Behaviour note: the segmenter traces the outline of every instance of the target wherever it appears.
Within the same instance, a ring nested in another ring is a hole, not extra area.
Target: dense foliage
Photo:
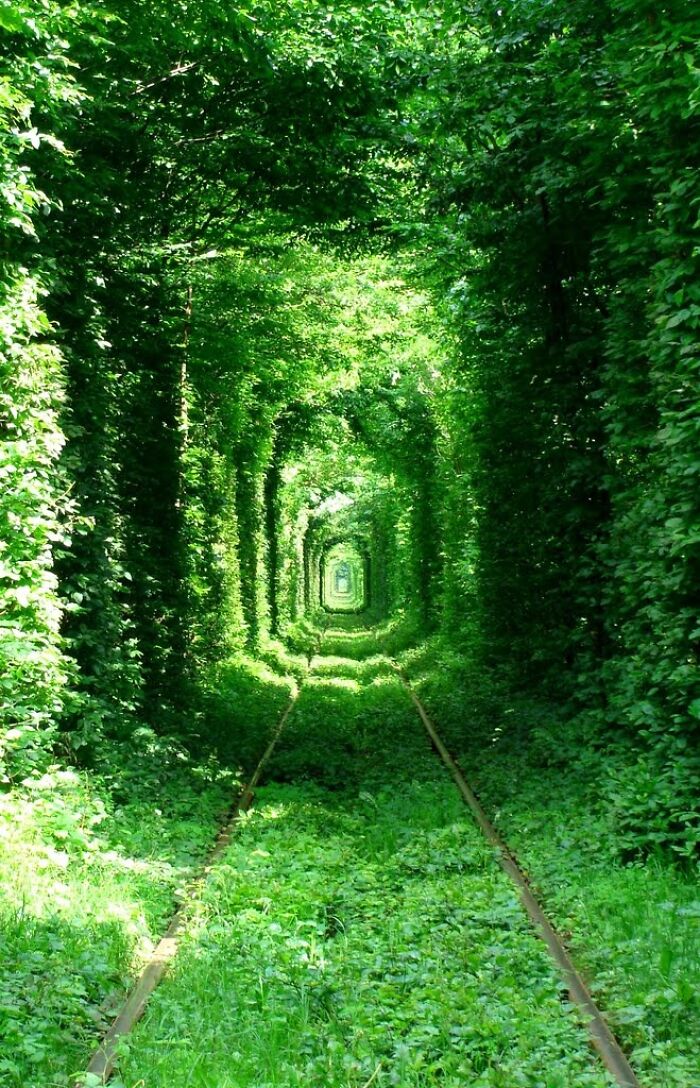
[[[42,189],[28,163],[40,154],[59,172],[67,155],[54,131],[40,133],[33,122],[34,111],[43,116],[49,129],[59,130],[65,113],[75,110],[81,98],[67,67],[64,25],[58,5],[49,5],[41,26],[30,28],[20,10],[0,8],[0,33],[11,42],[0,76],[0,123],[13,135],[0,146],[0,243],[4,255],[0,286],[0,406],[2,425],[0,436],[0,576],[2,580],[0,651],[2,733],[0,737],[0,771],[6,781],[13,768],[31,769],[41,751],[54,743],[58,720],[64,709],[66,683],[71,670],[64,656],[60,628],[62,606],[58,597],[54,563],[55,551],[66,543],[67,480],[56,465],[65,440],[59,417],[65,394],[66,380],[58,347],[50,342],[45,299],[52,277],[51,259],[37,248],[40,219],[57,212],[55,198]]]
[[[584,1032],[561,999],[543,947],[527,925],[516,896],[430,750],[404,690],[383,661],[335,676],[332,657],[328,669],[310,679],[287,725],[255,808],[208,889],[188,934],[177,972],[160,993],[120,1067],[125,1085],[146,1074],[155,1087],[177,1082],[183,1067],[192,1086],[288,1087],[303,1082],[318,1088],[366,1085],[369,1079],[406,1088],[440,1084],[452,1088],[469,1081],[483,1088],[541,1084],[544,1069],[550,1088],[602,1088],[608,1077],[590,1060]],[[387,784],[385,766],[394,762],[397,740],[405,758]],[[184,1020],[189,1028],[176,1044],[172,1035]]]
[[[459,709],[454,745],[491,751],[495,731],[513,721],[511,755],[576,777],[572,795],[593,806],[616,858],[672,857],[690,866],[700,842],[698,325],[699,15],[683,0],[516,0],[512,3],[394,0],[368,5],[287,0],[230,7],[208,0],[0,1],[0,780],[9,806],[55,789],[59,812],[80,808],[85,770],[98,783],[106,820],[115,811],[113,766],[137,767],[147,750],[227,763],[253,758],[245,728],[260,661],[301,675],[327,618],[322,583],[327,559],[340,544],[363,562],[367,622],[387,621],[396,644],[429,636],[434,671],[449,676]]]
[[[309,374],[293,357],[293,329],[266,316],[276,303],[274,277],[222,258],[210,300],[210,323],[236,319],[249,284],[250,325],[228,344],[209,343],[211,367],[249,409],[233,428],[216,387],[209,391],[222,405],[215,422],[188,374],[194,284],[212,245],[239,245],[319,218],[336,218],[366,205],[373,165],[361,138],[379,94],[373,63],[379,44],[367,45],[367,64],[357,65],[342,11],[331,34],[319,11],[298,28],[294,10],[261,11],[263,26],[246,13],[221,12],[215,3],[186,8],[174,20],[171,5],[134,2],[119,5],[3,4],[0,15],[3,42],[0,109],[9,135],[3,145],[3,247],[10,259],[3,272],[3,467],[9,486],[3,488],[4,679],[3,743],[10,747],[6,775],[19,778],[50,753],[57,727],[80,760],[91,760],[105,738],[126,739],[142,713],[163,723],[186,704],[188,667],[205,629],[209,652],[223,640],[238,644],[241,619],[252,642],[257,638],[258,584],[257,498],[274,419]],[[187,474],[202,488],[206,470],[222,477],[210,497],[233,497],[246,525],[240,535],[229,520],[221,531],[240,556],[222,560],[244,613],[222,614],[219,598],[201,590],[203,553],[220,545],[186,488]],[[225,349],[248,358],[241,368],[215,354]],[[288,373],[275,371],[286,342]],[[260,352],[268,334],[279,342],[267,346],[267,371]],[[223,433],[224,451],[217,462],[217,426]]]
[[[697,13],[680,3],[658,5],[527,2],[501,8],[488,2],[470,10],[430,79],[434,95],[420,104],[428,151],[423,160],[439,229],[434,274],[446,285],[462,355],[452,374],[448,420],[451,452],[446,487],[462,500],[449,499],[447,604],[452,629],[464,627],[454,600],[470,600],[470,641],[485,664],[508,665],[518,686],[568,700],[573,722],[557,743],[568,757],[592,741],[625,750],[624,766],[615,785],[619,818],[637,843],[669,842],[685,853],[698,841],[698,537],[698,291],[697,212],[698,126]]]

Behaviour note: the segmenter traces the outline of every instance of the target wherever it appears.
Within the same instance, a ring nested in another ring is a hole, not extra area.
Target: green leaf
[[[29,28],[26,22],[17,9],[12,6],[0,5],[0,28],[12,33],[27,32]]]

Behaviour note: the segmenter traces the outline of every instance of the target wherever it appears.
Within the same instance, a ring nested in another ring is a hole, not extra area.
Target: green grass
[[[257,655],[261,663],[266,664],[275,673],[279,676],[293,676],[299,681],[304,679],[308,671],[308,657],[314,651],[321,637],[317,632],[313,632],[309,636],[305,644],[304,652],[296,652],[280,640],[263,637]]]
[[[250,767],[260,755],[260,741],[274,726],[297,686],[294,676],[302,677],[306,671],[306,660],[281,652],[273,647],[267,647],[275,665],[282,665],[282,672],[264,660],[252,659],[244,655],[237,655],[216,665],[203,679],[200,703],[201,707],[195,749],[205,753],[213,749],[223,765]]]
[[[566,1002],[542,944],[531,932],[517,899],[426,742],[419,721],[397,679],[387,671],[352,675],[352,664],[334,662],[335,674],[315,676],[303,690],[252,811],[192,915],[178,960],[129,1043],[120,1065],[121,1084],[160,1088],[284,1088],[303,1085],[321,1088],[364,1088],[368,1083],[405,1088],[519,1088],[602,1088],[610,1083],[591,1053],[586,1036]]]
[[[361,617],[330,614],[324,618],[324,632],[322,644],[323,655],[349,658],[357,660],[375,657],[379,654],[394,655],[418,643],[420,639],[420,626],[417,617],[412,614],[400,614],[377,625],[373,625]]]
[[[428,745],[417,717],[387,661],[376,652],[384,634],[345,623],[325,634],[324,651],[311,665],[271,643],[262,662],[234,657],[205,678],[202,712],[190,731],[190,751],[141,729],[115,766],[89,776],[59,768],[0,798],[0,1082],[3,1088],[66,1088],[90,1053],[172,910],[175,892],[202,862],[221,816],[289,698],[293,683],[273,670],[282,666],[307,681],[270,766],[255,807],[190,917],[181,953],[138,1031],[125,1047],[115,1088],[292,1088],[365,1088],[367,1084],[416,1088],[573,1088],[608,1085],[540,942],[533,936],[515,896]],[[695,877],[659,857],[622,864],[610,810],[596,794],[596,760],[553,759],[551,719],[532,729],[538,710],[514,704],[437,643],[417,646],[404,655],[442,731],[521,861],[640,1072],[645,1088],[696,1088],[700,1083],[700,897]],[[410,641],[400,625],[388,631],[396,646]]]
[[[138,960],[147,952],[173,905],[173,894],[203,855],[234,788],[231,776],[213,775],[211,781],[192,782],[192,768],[184,758],[173,767],[161,751],[151,788],[117,802],[105,781],[57,769],[25,789],[0,799],[0,928],[0,1084],[28,1088],[67,1084],[106,1025]]]
[[[317,678],[321,677],[353,679],[359,682],[366,682],[378,676],[385,675],[390,671],[390,667],[385,657],[378,655],[359,659],[325,654],[312,658],[310,672],[312,676]]]
[[[465,670],[464,663],[438,646],[409,655],[407,663],[445,741],[458,758],[494,822],[504,834],[560,930],[566,936],[577,963],[591,981],[594,993],[648,1088],[696,1088],[700,1083],[700,886],[697,872],[660,855],[624,862],[619,832],[606,790],[606,758],[565,749],[557,756],[556,722],[551,722],[551,711],[506,701]]]
[[[289,697],[290,686],[258,664],[240,658],[219,669],[216,679],[217,698],[226,698],[225,710],[212,693],[208,704],[207,735],[198,739],[196,760],[183,746],[142,729],[99,772],[81,773],[59,767],[0,798],[0,1084],[5,1088],[65,1088],[87,1059],[124,996],[127,987],[173,911],[175,892],[189,879],[205,857],[217,828],[238,790],[244,773],[258,757],[270,728]]]

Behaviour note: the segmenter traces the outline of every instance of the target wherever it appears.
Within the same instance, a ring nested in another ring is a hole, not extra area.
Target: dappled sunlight
[[[492,854],[502,834],[525,872],[503,861],[557,963],[567,958],[528,896],[533,888],[602,1007],[590,1033],[623,1087],[700,1088],[698,862],[700,855],[699,480],[698,345],[700,297],[697,4],[544,0],[514,3],[161,0],[0,0],[0,604],[0,1086],[14,1088],[156,1088],[605,1088],[610,1082]]]
[[[395,675],[361,686],[312,677],[304,687],[267,768],[256,802],[205,892],[201,912],[186,938],[172,975],[155,996],[150,1017],[137,1032],[119,1071],[127,1083],[147,1068],[150,1088],[167,1088],[183,1065],[203,1060],[208,1084],[218,1084],[233,1067],[238,1088],[257,1088],[263,1075],[281,1088],[297,1086],[301,1079],[319,1086],[345,1085],[350,1062],[363,1085],[378,1067],[396,1072],[403,1088],[425,1088],[425,1068],[438,1062],[449,1084],[475,1078],[487,1069],[538,1077],[543,1064],[556,1063],[570,1083],[585,1088],[604,1088],[606,1077],[591,1065],[584,1034],[560,1004],[559,986],[509,884],[429,748],[420,723]],[[188,1032],[176,1048],[165,1045],[172,1026],[185,1013]],[[388,776],[378,766],[384,751],[402,753]]]
[[[329,675],[354,679],[359,683],[371,682],[377,676],[385,673],[390,666],[386,658],[379,656],[361,659],[325,655],[313,659],[311,665],[311,677]]]
[[[357,681],[350,677],[345,677],[337,675],[323,676],[311,675],[306,683],[308,687],[333,690],[340,689],[347,691],[356,692],[360,692],[360,685]]]
[[[312,675],[316,673],[325,672],[333,673],[337,670],[351,669],[357,671],[361,670],[364,663],[348,657],[343,657],[331,654],[324,653],[323,655],[316,655],[311,662],[311,669]]]

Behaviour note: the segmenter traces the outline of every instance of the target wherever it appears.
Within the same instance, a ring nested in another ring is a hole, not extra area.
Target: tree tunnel
[[[617,722],[660,776],[681,820],[693,806],[688,775],[672,775],[676,740],[697,748],[700,696],[697,686],[697,270],[694,265],[695,73],[679,44],[698,37],[681,2],[648,18],[629,0],[615,17],[593,4],[442,5],[434,19],[425,4],[261,4],[251,13],[211,2],[98,4],[110,33],[103,37],[92,4],[4,3],[1,115],[12,135],[0,155],[9,186],[0,216],[8,263],[0,278],[1,537],[3,721],[9,779],[48,759],[58,735],[88,753],[106,737],[130,735],[142,718],[159,726],[200,713],[201,680],[233,653],[259,653],[328,610],[360,606],[366,621],[411,616],[422,633],[451,638],[487,668],[511,670],[514,684]],[[331,541],[357,549],[346,570],[334,563]],[[591,57],[588,84],[581,86],[578,55]]]
[[[361,613],[366,611],[371,601],[369,580],[371,565],[370,553],[366,550],[362,551],[354,544],[342,541],[333,543],[328,542],[324,548],[320,563],[320,604],[328,612]]]
[[[303,568],[303,595],[307,617],[319,613],[358,613],[368,622],[379,622],[399,607],[409,590],[405,584],[410,565],[402,551],[406,543],[399,531],[401,520],[397,506],[399,491],[394,481],[373,470],[365,459],[363,471],[355,476],[353,487],[344,492],[338,491],[316,507],[307,522],[301,549]]]
[[[322,607],[328,612],[363,612],[367,608],[365,566],[369,557],[363,556],[350,545],[342,542],[325,549],[320,565],[320,599]]]
[[[355,689],[363,672],[335,653],[336,683],[311,682],[324,644],[397,660],[445,722],[449,750],[478,770],[479,791],[516,833],[536,885],[557,870],[551,899],[566,922],[585,904],[596,947],[571,942],[590,964],[601,958],[597,914],[607,922],[613,856],[632,864],[620,883],[661,922],[647,953],[636,937],[643,911],[601,937],[625,967],[601,980],[611,1022],[627,1033],[650,1084],[699,1085],[700,977],[677,974],[699,958],[665,944],[696,913],[697,887],[653,901],[644,858],[694,870],[700,851],[700,246],[699,5],[682,0],[530,0],[526,2],[221,0],[0,0],[0,913],[1,975],[0,1082],[23,1088],[86,1083],[75,1046],[104,1019],[237,784],[255,763],[292,692],[348,701],[348,737],[363,732]],[[514,1042],[512,1017],[481,1033],[481,997],[455,1034],[441,1015],[434,1033],[412,1033],[413,1011],[471,986],[421,988],[423,967],[447,958],[420,954],[406,1018],[377,1021],[377,1055],[362,1025],[365,991],[343,1012],[312,956],[292,988],[285,927],[283,962],[264,979],[305,1001],[298,1023],[333,1028],[334,1042],[290,1081],[232,1068],[230,1039],[247,1034],[210,1018],[227,1050],[222,1078],[169,1046],[187,1084],[594,1084],[538,1061],[531,1075],[500,1068]],[[309,886],[314,947],[353,946],[331,926],[366,888],[343,873],[322,902],[315,876]],[[463,886],[472,877],[425,828],[407,844]],[[317,727],[326,768],[347,755],[326,728],[327,711],[306,717],[301,746]],[[327,1073],[349,1024],[366,1061]],[[474,1064],[450,1074],[434,1048],[442,1037],[448,1051],[468,1050]],[[695,1068],[678,1065],[674,1035],[687,1028]],[[476,928],[520,938],[499,911]],[[283,842],[276,852],[284,879],[300,876]],[[396,949],[387,949],[387,994],[396,995]],[[48,889],[37,897],[17,880],[24,868]],[[135,1072],[118,1083],[160,1085],[160,1074]],[[106,880],[94,902],[82,894],[99,872]],[[648,972],[623,998],[636,959]],[[263,990],[249,1005],[256,1039]],[[411,754],[384,760],[409,773]],[[387,694],[371,680],[368,706]],[[72,881],[75,909],[60,906]]]

